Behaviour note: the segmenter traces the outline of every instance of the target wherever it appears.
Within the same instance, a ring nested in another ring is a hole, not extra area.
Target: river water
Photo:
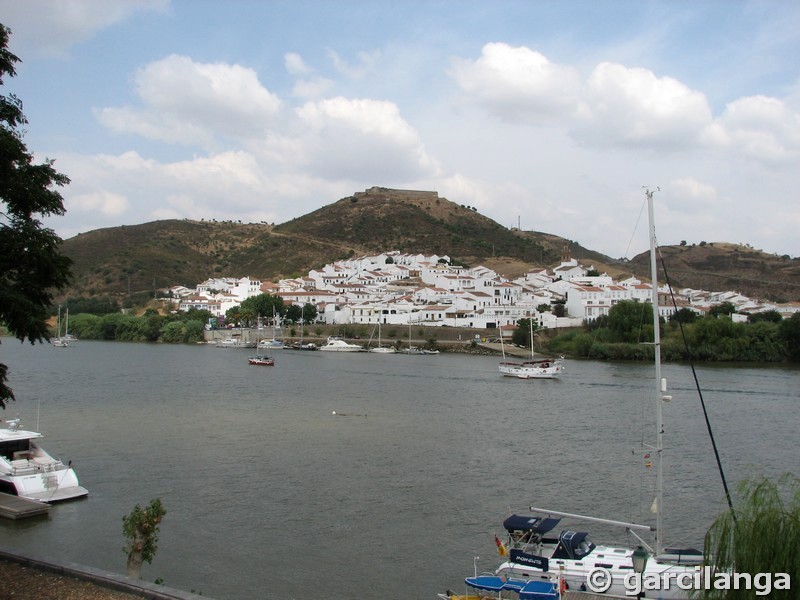
[[[275,351],[276,367],[248,366],[249,350],[86,341],[66,350],[2,339],[0,361],[10,365],[10,382],[18,398],[1,417],[21,416],[24,428],[41,430],[45,449],[74,465],[89,498],[55,505],[48,518],[0,522],[0,545],[122,573],[126,563],[121,517],[159,497],[167,509],[154,562],[143,569],[143,578],[217,599],[292,598],[431,598],[447,588],[461,590],[477,556],[478,570],[489,570],[498,562],[492,537],[510,512],[524,512],[529,505],[649,524],[654,475],[636,449],[655,434],[651,365],[567,360],[567,371],[559,381],[523,381],[499,376],[496,358],[455,354],[424,356]],[[752,473],[771,475],[798,470],[798,368],[705,366],[697,370],[730,484]],[[663,366],[674,401],[665,405],[665,539],[667,544],[701,546],[705,529],[724,506],[723,493],[689,367],[671,364]],[[589,524],[594,541],[626,541],[617,530]]]

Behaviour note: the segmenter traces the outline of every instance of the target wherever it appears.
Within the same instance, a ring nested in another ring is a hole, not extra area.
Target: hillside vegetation
[[[482,264],[508,277],[516,277],[532,269],[557,266],[566,247],[571,257],[616,277],[636,274],[646,279],[648,270],[646,253],[628,262],[620,262],[552,234],[507,228],[469,208],[432,193],[373,188],[340,200],[301,217],[279,225],[183,220],[170,220],[96,230],[63,241],[62,251],[73,260],[73,280],[66,297],[124,297],[153,294],[155,290],[175,285],[191,287],[210,277],[248,276],[265,280],[299,276],[333,261],[362,254],[393,250],[412,253],[433,253],[449,255],[454,263],[472,267]],[[752,295],[785,300],[800,300],[800,260],[768,255],[746,247],[717,243],[694,246],[676,246],[661,248],[675,285],[714,290],[731,289]]]

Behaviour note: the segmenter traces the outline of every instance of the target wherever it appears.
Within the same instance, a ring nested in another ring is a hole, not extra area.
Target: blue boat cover
[[[508,532],[515,531],[520,531],[536,533],[541,535],[550,531],[560,522],[560,519],[549,517],[545,518],[541,517],[534,517],[518,515],[511,515],[504,521],[503,526]]]
[[[556,583],[545,581],[530,581],[519,591],[519,596],[520,600],[554,600],[558,598],[557,586]]]
[[[506,580],[496,576],[480,576],[476,577],[469,577],[465,579],[466,584],[476,589],[487,591],[499,592],[505,590],[519,592],[525,587],[528,582],[510,579]]]

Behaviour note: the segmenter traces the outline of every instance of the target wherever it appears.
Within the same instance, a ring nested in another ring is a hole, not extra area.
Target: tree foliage
[[[653,342],[653,313],[652,304],[632,301],[621,301],[610,308],[608,315],[608,326],[614,341],[629,343]]]
[[[742,481],[738,487],[738,495],[734,513],[727,511],[719,515],[707,532],[704,551],[706,564],[713,565],[717,572],[749,574],[754,578],[759,573],[779,574],[786,573],[793,584],[800,580],[800,479],[790,473],[775,481],[763,478]],[[696,595],[704,599],[721,599],[732,600],[758,598],[753,589],[725,590],[710,589]],[[783,590],[773,588],[768,597],[772,599],[797,598],[797,590]]]
[[[533,327],[534,334],[538,325],[529,318],[525,318],[517,321],[517,329],[512,334],[511,342],[514,344],[521,347],[531,347],[531,328]]]
[[[18,340],[34,343],[49,340],[47,320],[55,291],[63,289],[69,281],[71,260],[59,253],[60,238],[39,220],[43,217],[64,214],[63,198],[56,188],[67,185],[70,179],[53,168],[54,161],[49,159],[37,165],[23,140],[22,128],[27,122],[22,109],[22,102],[14,95],[0,95],[0,320]],[[10,30],[0,23],[0,86],[5,78],[16,76],[15,66],[20,59],[7,49]],[[14,399],[13,393],[7,384],[7,366],[0,364],[0,407],[5,408],[7,402]]]
[[[143,509],[137,503],[129,515],[123,517],[123,533],[128,541],[123,550],[128,556],[128,576],[140,578],[141,569],[143,562],[151,563],[156,553],[160,523],[166,513],[160,499],[152,499],[147,508]]]

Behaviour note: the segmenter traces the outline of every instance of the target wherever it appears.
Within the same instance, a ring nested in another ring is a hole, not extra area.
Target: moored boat
[[[86,496],[89,491],[80,485],[76,474],[70,462],[66,464],[52,456],[39,445],[38,440],[43,437],[41,433],[20,429],[20,419],[16,418],[5,422],[6,427],[0,429],[0,492],[49,503]]]
[[[361,352],[365,350],[362,346],[348,343],[338,336],[331,336],[327,338],[327,343],[319,348],[320,351],[339,352]]]
[[[248,363],[252,365],[265,366],[274,366],[275,363],[273,358],[268,356],[252,356],[248,358]]]
[[[510,377],[516,377],[522,379],[553,379],[558,377],[564,370],[563,357],[554,358],[550,357],[535,357],[534,352],[534,323],[532,317],[530,320],[530,334],[531,356],[529,360],[523,361],[507,361],[502,335],[500,338],[503,357],[503,361],[499,363],[498,368],[502,375]]]
[[[649,217],[653,327],[656,438],[654,444],[644,444],[648,467],[656,463],[655,499],[651,507],[656,514],[656,526],[630,523],[533,507],[529,508],[538,516],[511,515],[503,524],[508,536],[505,543],[495,536],[498,552],[504,561],[492,573],[501,582],[539,581],[547,580],[558,584],[559,590],[575,590],[601,593],[606,597],[631,598],[630,575],[637,574],[639,582],[650,582],[655,596],[664,600],[690,598],[689,587],[674,584],[679,581],[699,581],[704,553],[694,548],[665,548],[662,523],[663,495],[662,461],[663,443],[662,403],[672,400],[666,393],[666,381],[661,376],[661,352],[655,236],[652,191],[646,191]],[[634,547],[597,545],[591,541],[588,532],[565,528],[556,536],[548,535],[560,522],[563,517],[621,527],[639,543]],[[655,541],[648,543],[638,532],[653,532]],[[593,575],[602,570],[599,580]]]

